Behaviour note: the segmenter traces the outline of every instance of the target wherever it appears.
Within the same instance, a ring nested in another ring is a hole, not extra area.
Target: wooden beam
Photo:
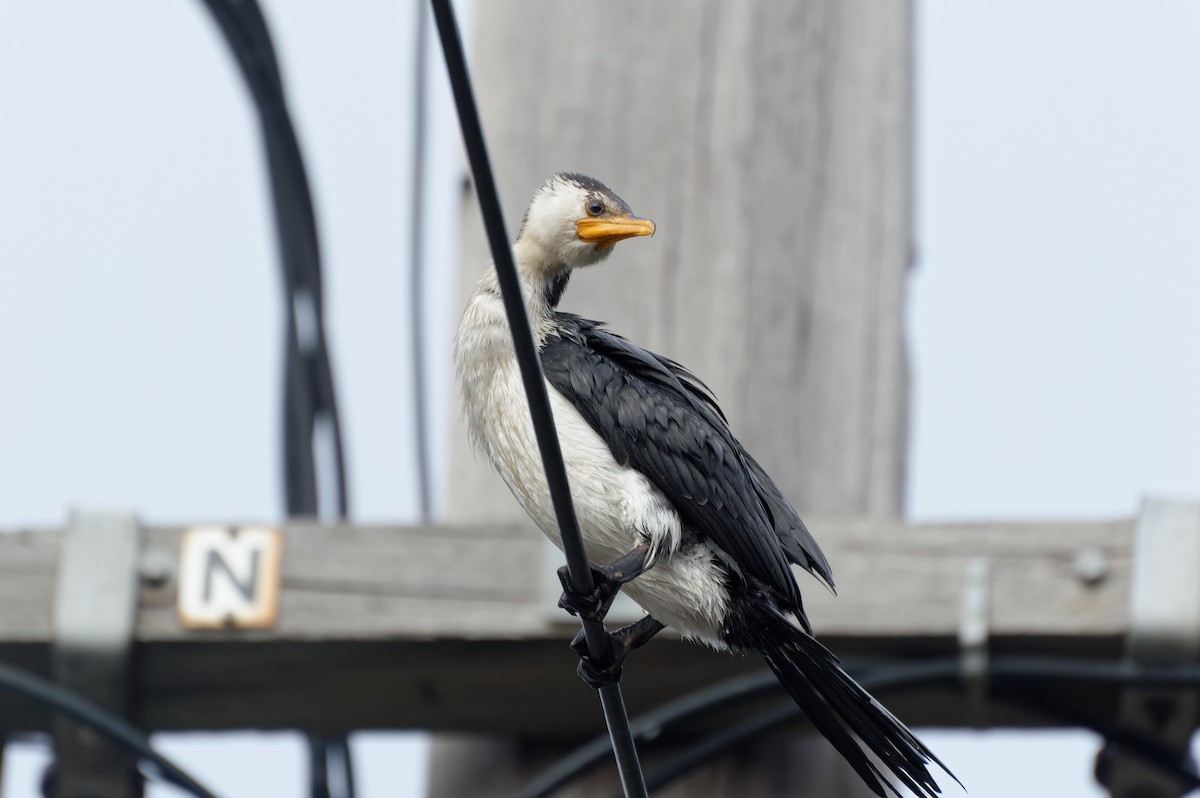
[[[183,628],[174,609],[181,529],[146,530],[135,644],[135,719],[148,730],[263,728],[349,729],[400,728],[579,736],[601,730],[595,695],[574,676],[575,655],[565,645],[577,627],[544,590],[541,535],[525,527],[450,526],[421,528],[294,525],[285,531],[280,618],[272,629],[195,631]],[[820,638],[842,656],[914,657],[955,652],[966,563],[981,556],[991,561],[991,646],[995,652],[1117,656],[1128,627],[1132,522],[907,525],[892,520],[813,519],[812,527],[832,560],[840,594],[836,599],[805,576],[806,601]],[[53,641],[53,603],[61,531],[0,533],[0,659],[47,675]],[[633,715],[716,680],[760,667],[755,660],[707,652],[677,640],[664,639],[633,655],[624,687]],[[47,716],[21,699],[0,693],[0,732],[49,729]],[[959,701],[925,701],[897,708],[913,723],[962,723]],[[1076,563],[1099,556],[1105,566],[1099,579]],[[1004,722],[1027,722],[1019,716],[999,715]]]

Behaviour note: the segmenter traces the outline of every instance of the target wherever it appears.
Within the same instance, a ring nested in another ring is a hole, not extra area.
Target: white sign
[[[196,527],[185,530],[182,536],[177,610],[184,628],[202,629],[225,628],[266,628],[274,626],[278,613],[282,535],[279,529],[261,527]]]

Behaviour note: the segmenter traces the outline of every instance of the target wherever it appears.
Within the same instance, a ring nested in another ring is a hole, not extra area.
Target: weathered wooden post
[[[568,169],[598,176],[659,226],[655,239],[623,245],[604,270],[576,275],[563,307],[611,323],[624,335],[687,364],[715,390],[738,435],[804,513],[899,516],[903,504],[907,379],[902,323],[911,226],[911,5],[856,2],[643,4],[626,0],[590,7],[542,0],[490,0],[477,6],[473,74],[498,182],[514,236],[529,195],[553,172]],[[771,741],[708,768],[672,795],[721,794],[855,796],[868,794],[825,741],[792,736]],[[474,744],[446,740],[435,743],[430,791],[434,796],[504,794],[562,749],[545,740]],[[454,441],[449,510],[451,522],[519,520],[524,516],[497,478],[472,458],[460,427]],[[463,284],[475,279],[488,261],[477,210],[469,195],[463,213]],[[616,781],[592,781],[571,795],[608,794]],[[636,654],[626,678],[637,679]]]

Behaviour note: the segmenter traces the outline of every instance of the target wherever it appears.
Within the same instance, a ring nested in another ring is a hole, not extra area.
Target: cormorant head
[[[518,252],[524,249],[532,263],[525,264],[545,272],[540,276],[552,278],[565,271],[594,264],[607,257],[616,243],[628,237],[652,235],[656,228],[652,221],[634,216],[626,203],[609,188],[595,179],[575,173],[563,172],[555,175],[545,182],[535,194],[526,213],[517,241]]]

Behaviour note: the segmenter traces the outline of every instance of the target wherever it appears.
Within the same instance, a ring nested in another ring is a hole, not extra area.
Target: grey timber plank
[[[157,562],[159,580],[142,580],[134,655],[134,713],[149,729],[304,728],[338,730],[361,728],[422,728],[463,732],[578,735],[600,730],[594,694],[577,679],[568,642],[576,627],[566,615],[556,620],[528,567],[541,564],[541,536],[529,527],[325,527],[298,525],[285,530],[280,622],[272,630],[184,630],[175,612],[175,578],[181,529],[146,529],[143,562]],[[805,576],[805,596],[822,639],[842,657],[946,655],[955,651],[965,562],[986,556],[993,565],[992,646],[997,653],[1119,654],[1128,625],[1130,555],[1133,521],[908,525],[893,520],[812,518],[812,528],[828,551],[840,588],[835,598]],[[47,675],[53,641],[52,610],[60,532],[0,533],[0,660]],[[634,714],[713,681],[760,667],[757,660],[718,654],[666,637],[635,653],[628,666],[625,693]],[[960,723],[963,711],[957,697],[943,695],[935,700],[901,701],[911,722]],[[20,700],[0,693],[0,732],[49,728],[46,715]],[[1074,564],[1081,551],[1102,550],[1108,567],[1104,579],[1092,584],[1075,574]],[[1029,723],[1035,720],[1000,712],[998,722]],[[1086,693],[1090,705],[1107,706],[1108,696]]]

